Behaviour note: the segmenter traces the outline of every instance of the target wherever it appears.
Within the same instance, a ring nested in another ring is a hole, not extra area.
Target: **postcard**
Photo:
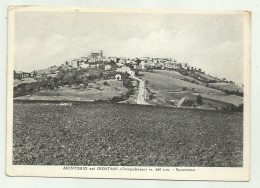
[[[73,177],[78,178],[113,178],[136,179],[190,180],[250,181],[250,89],[251,15],[250,11],[228,11],[140,9],[26,6],[10,6],[8,10],[7,135],[6,174],[11,176]]]

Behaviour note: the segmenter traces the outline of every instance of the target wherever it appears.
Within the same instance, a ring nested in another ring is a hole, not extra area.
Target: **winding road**
[[[139,81],[138,96],[136,102],[138,104],[147,105],[149,104],[145,101],[146,93],[145,82],[141,79],[137,77],[133,76],[132,77],[132,78],[137,80]]]

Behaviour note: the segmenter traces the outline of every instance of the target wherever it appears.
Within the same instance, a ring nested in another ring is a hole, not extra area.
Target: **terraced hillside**
[[[234,84],[228,83],[210,83],[212,84],[208,84],[213,87],[221,90],[222,88],[223,90],[236,91],[243,92],[243,88]]]
[[[153,71],[157,74],[160,74],[166,76],[179,79],[184,80],[191,82],[198,83],[202,85],[205,85],[202,82],[188,76],[183,75],[178,72],[174,71],[164,70],[155,70]]]
[[[153,95],[151,98],[151,104],[157,104],[165,106],[171,106],[173,100],[176,103],[185,97],[191,98],[191,99],[196,101],[196,96],[199,94],[205,98],[203,105],[200,106],[200,108],[219,109],[225,108],[230,105],[238,106],[243,104],[243,97],[235,95],[229,95],[224,93],[220,90],[208,87],[206,87],[204,83],[191,83],[192,77],[189,81],[187,75],[185,79],[185,77],[174,71],[157,71],[153,72],[142,72],[142,79],[147,81],[146,87]]]
[[[144,74],[143,78],[144,80],[148,80],[149,87],[152,89],[163,91],[170,91],[168,90],[175,91],[179,91],[186,87],[188,90],[192,90],[192,88],[194,88],[196,92],[205,93],[221,93],[221,91],[211,88],[206,87],[201,85],[196,84],[186,81],[176,78],[172,77],[168,75],[159,74],[155,73],[145,72],[142,74]]]

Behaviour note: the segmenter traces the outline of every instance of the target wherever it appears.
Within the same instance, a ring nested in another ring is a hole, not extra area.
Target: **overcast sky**
[[[207,73],[234,81],[238,83],[242,83],[243,58],[243,15],[182,14],[156,13],[94,13],[72,12],[17,12],[15,16],[15,70],[30,71],[45,68],[54,65],[59,65],[70,59],[87,56],[92,52],[103,50],[105,56],[134,57],[171,57],[175,59],[179,62],[186,62],[193,66],[204,69]]]

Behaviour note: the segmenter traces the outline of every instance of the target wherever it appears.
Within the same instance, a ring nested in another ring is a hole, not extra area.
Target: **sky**
[[[29,71],[41,69],[54,65],[59,65],[70,59],[88,56],[92,52],[96,52],[103,50],[104,56],[133,57],[170,57],[175,59],[181,63],[187,63],[192,66],[203,69],[207,73],[222,78],[234,81],[238,84],[243,83],[243,35],[243,15],[219,14],[184,14],[162,13],[136,13],[82,12],[49,12],[45,11],[39,12],[20,11],[15,13],[15,19],[14,46],[15,50],[14,65],[15,70]]]

